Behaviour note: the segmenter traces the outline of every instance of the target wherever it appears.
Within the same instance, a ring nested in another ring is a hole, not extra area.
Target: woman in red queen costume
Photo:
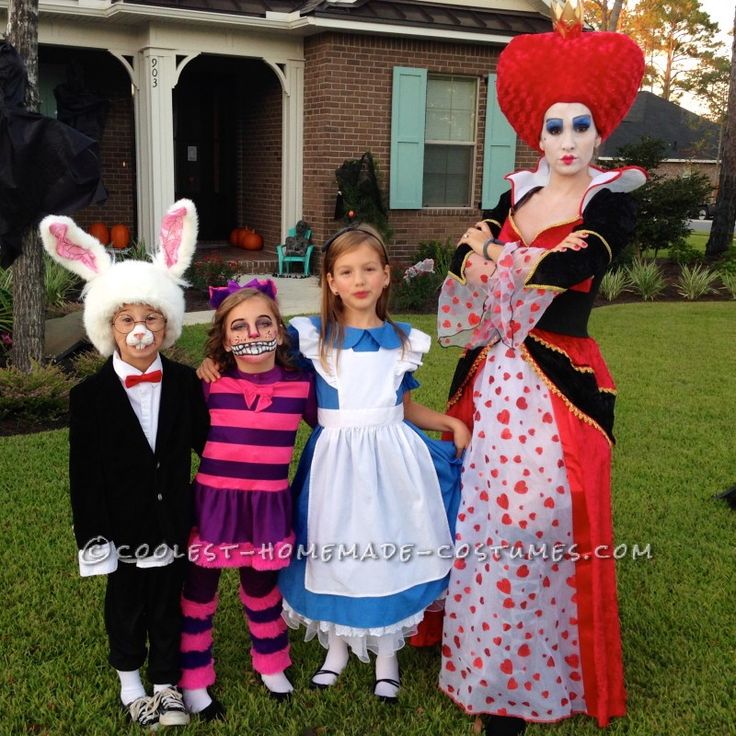
[[[459,555],[451,574],[444,624],[440,686],[467,713],[484,715],[487,735],[522,734],[528,722],[553,722],[582,712],[595,717],[601,727],[626,711],[614,565],[610,503],[610,470],[615,386],[594,340],[587,335],[587,321],[602,276],[632,235],[636,211],[629,192],[644,183],[647,174],[636,167],[604,171],[590,165],[596,146],[619,124],[635,98],[644,68],[643,53],[626,35],[602,32],[582,33],[582,10],[568,6],[557,17],[553,33],[515,37],[499,57],[497,83],[499,104],[521,139],[544,154],[536,169],[507,175],[511,188],[483,221],[465,231],[440,299],[438,322],[441,344],[466,347],[453,380],[449,411],[472,425],[473,437],[464,459],[461,503],[456,534]]]

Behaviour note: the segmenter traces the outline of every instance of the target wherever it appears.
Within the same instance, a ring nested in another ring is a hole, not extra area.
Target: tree
[[[657,138],[643,137],[637,142],[623,146],[618,151],[618,159],[612,165],[636,165],[648,170],[650,180],[643,186],[632,192],[632,196],[637,200],[639,207],[633,242],[636,249],[640,252],[652,249],[655,258],[659,250],[669,248],[672,252],[684,247],[690,231],[688,215],[704,201],[711,187],[708,178],[700,174],[677,177],[663,177],[656,170],[667,153],[667,143]]]
[[[727,109],[731,71],[731,60],[726,56],[708,52],[701,57],[698,67],[689,74],[685,87],[691,94],[704,102],[706,109],[705,115],[711,120],[720,124],[724,123]]]
[[[734,225],[736,221],[736,12],[735,12],[733,29],[734,33],[733,37],[730,80],[727,111],[724,126],[719,187],[714,218],[706,248],[706,255],[713,256],[726,252],[733,239]]]
[[[647,63],[645,82],[658,89],[660,96],[667,100],[676,101],[684,90],[688,90],[689,80],[695,69],[695,62],[709,54],[715,55],[722,45],[716,38],[718,26],[702,8],[699,0],[639,0],[632,12],[627,14],[624,30],[635,39],[644,52]]]
[[[33,226],[24,234],[21,254],[12,265],[13,283],[13,345],[11,353],[12,362],[20,371],[31,372],[33,361],[41,361],[43,354],[45,306],[44,301],[44,270],[43,251],[38,233]],[[39,106],[38,83],[38,0],[10,0],[8,7],[8,18],[6,30],[6,40],[14,46],[25,62],[28,81],[26,88],[25,108],[37,112]]]
[[[626,0],[615,0],[611,3],[607,0],[590,0],[587,4],[586,8],[588,12],[587,21],[599,30],[616,31],[618,28],[622,13],[625,9],[626,4]]]

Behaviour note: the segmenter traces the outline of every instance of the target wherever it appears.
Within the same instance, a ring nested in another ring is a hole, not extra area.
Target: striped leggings
[[[180,686],[185,689],[206,688],[215,682],[214,661],[212,651],[212,635],[213,619],[218,603],[217,592],[221,570],[216,568],[204,568],[190,563],[182,595],[181,678]],[[281,616],[282,608],[282,597],[277,585],[278,571],[270,570],[261,571],[242,566],[239,570],[240,576],[240,595],[251,638],[251,657],[253,669],[260,674],[275,674],[283,671],[291,664],[287,628]]]

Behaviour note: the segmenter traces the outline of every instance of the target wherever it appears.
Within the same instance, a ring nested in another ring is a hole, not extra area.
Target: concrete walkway
[[[253,278],[263,279],[270,278],[277,284],[277,296],[283,317],[304,314],[313,314],[319,312],[321,291],[318,278],[314,276],[306,278],[296,278],[274,277],[262,274],[246,274],[239,279],[240,284],[246,283]],[[207,323],[211,322],[214,310],[189,312],[184,315],[184,324],[189,325]]]

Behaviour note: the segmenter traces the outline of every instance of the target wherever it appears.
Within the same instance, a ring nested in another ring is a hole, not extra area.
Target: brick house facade
[[[487,86],[485,82],[487,74],[494,71],[500,49],[496,47],[479,47],[466,44],[396,38],[379,38],[357,34],[331,33],[305,40],[304,210],[305,217],[313,226],[318,239],[327,236],[335,227],[333,218],[336,190],[334,171],[345,159],[359,158],[364,151],[371,150],[378,165],[382,188],[387,193],[391,176],[390,159],[392,87],[392,71],[395,66],[424,67],[436,74],[461,76],[478,80],[478,138],[474,158],[472,192],[469,206],[390,211],[389,218],[393,230],[392,255],[398,260],[409,261],[420,241],[454,237],[479,217],[483,168],[483,155]],[[520,141],[516,154],[517,166],[534,166],[538,156]],[[367,67],[372,71],[369,76],[362,71]]]
[[[389,247],[395,260],[409,261],[421,240],[453,238],[479,215],[486,162],[488,83],[501,49],[514,35],[550,29],[546,0],[445,1],[329,0],[268,0],[239,3],[232,0],[57,0],[47,3],[40,1],[39,52],[41,89],[48,99],[65,63],[76,61],[84,69],[87,88],[109,99],[107,122],[100,144],[103,181],[109,192],[108,201],[74,215],[83,226],[98,220],[129,225],[134,238],[156,241],[158,222],[166,206],[182,195],[192,198],[200,209],[200,241],[225,244],[232,227],[248,225],[263,235],[267,250],[280,242],[297,219],[306,219],[313,227],[313,240],[318,244],[338,226],[334,219],[336,187],[334,169],[370,150],[378,164],[380,184],[388,202],[392,175],[392,107],[395,68],[413,68],[476,83],[468,191],[462,205],[391,207],[388,217],[394,234]],[[537,156],[520,142],[508,170],[534,165]],[[0,0],[0,16],[8,2]]]

